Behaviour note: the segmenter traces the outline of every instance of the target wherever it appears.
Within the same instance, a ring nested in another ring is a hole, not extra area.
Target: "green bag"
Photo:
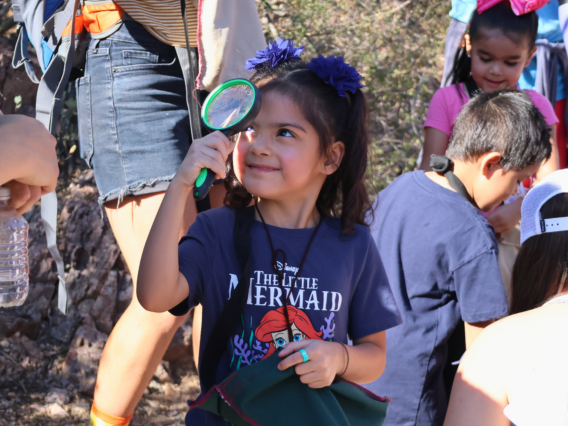
[[[234,372],[222,382],[190,404],[190,409],[199,408],[219,415],[235,426],[287,426],[292,423],[296,426],[312,426],[316,425],[335,426],[383,426],[390,398],[382,398],[356,384],[338,378],[333,384],[326,388],[313,389],[302,383],[292,367],[280,372],[276,365],[282,360],[276,351],[269,358]]]
[[[313,389],[302,383],[294,368],[289,368],[282,372],[276,367],[281,359],[277,351],[268,358],[241,369],[233,373],[220,383],[216,384],[216,373],[219,362],[226,348],[226,344],[244,312],[250,283],[250,270],[252,246],[249,232],[254,220],[254,211],[252,207],[236,210],[233,238],[233,242],[242,273],[237,286],[215,325],[208,341],[206,342],[200,364],[200,378],[204,392],[197,400],[190,403],[190,409],[199,408],[219,415],[234,426],[289,426],[292,421],[295,426],[312,426],[316,425],[335,426],[383,426],[390,397],[383,398],[356,384],[337,378],[331,386],[319,389]]]

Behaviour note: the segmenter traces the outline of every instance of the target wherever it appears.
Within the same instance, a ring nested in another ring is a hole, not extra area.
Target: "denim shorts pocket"
[[[123,50],[122,52],[123,66],[113,67],[114,72],[138,71],[156,69],[171,66],[177,61],[175,56],[157,54],[146,50]]]
[[[94,151],[92,124],[91,101],[91,93],[90,76],[88,75],[76,80],[77,111],[78,117],[78,131],[80,150],[80,155],[87,163],[91,168],[92,166],[91,161]]]

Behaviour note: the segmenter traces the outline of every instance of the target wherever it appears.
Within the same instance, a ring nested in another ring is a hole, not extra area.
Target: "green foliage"
[[[443,45],[447,26],[450,2],[436,2],[425,0],[390,1],[362,0],[257,0],[267,40],[273,40],[277,36],[293,39],[296,45],[303,45],[307,48],[302,57],[309,58],[319,54],[328,55],[341,55],[364,76],[365,91],[370,108],[370,130],[373,141],[370,156],[368,182],[371,193],[375,194],[386,186],[397,176],[416,167],[416,159],[422,144],[422,128],[429,102],[434,92],[439,86],[443,64]]]

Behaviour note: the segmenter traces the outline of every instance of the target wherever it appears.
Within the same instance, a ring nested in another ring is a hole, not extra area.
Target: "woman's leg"
[[[94,397],[95,404],[100,411],[116,416],[127,417],[132,414],[163,356],[175,332],[186,317],[175,317],[168,313],[156,314],[144,310],[138,302],[134,293],[133,300],[114,328],[104,349],[100,363]],[[132,275],[134,286],[136,286],[138,269],[145,242],[164,195],[164,192],[125,198],[117,209],[115,200],[106,204],[105,209],[114,234]],[[183,229],[180,230],[180,237],[186,233],[189,226],[196,218],[195,204],[191,196],[186,204]]]
[[[77,81],[77,98],[81,155],[93,167],[101,201],[105,206],[113,232],[129,267],[136,286],[140,259],[148,234],[168,185],[187,152],[191,141],[184,78],[174,47],[161,43],[139,23],[129,20],[124,22],[118,31],[103,40],[91,40],[87,53],[85,76]],[[135,298],[114,329],[105,347],[101,361],[95,391],[95,406],[101,414],[122,417],[130,416],[153,374],[177,328],[185,318],[176,318],[168,313],[158,314],[145,312]],[[183,234],[196,215],[194,202],[191,196],[187,205]]]

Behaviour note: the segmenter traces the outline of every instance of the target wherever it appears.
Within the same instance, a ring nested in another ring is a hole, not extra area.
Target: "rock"
[[[91,408],[89,404],[84,402],[80,402],[73,404],[73,405],[71,409],[71,413],[73,416],[82,417],[87,416],[89,413]]]
[[[154,375],[161,383],[163,383],[171,381],[171,378],[167,370],[169,367],[169,363],[166,361],[162,361],[158,366]]]
[[[48,309],[55,289],[54,284],[32,283],[30,289],[27,299],[22,306],[2,309],[2,321],[0,321],[0,339],[4,337],[9,337],[18,332],[27,336],[32,339],[36,339],[41,328],[40,324],[42,319],[46,318]]]
[[[67,391],[63,389],[55,388],[54,388],[50,390],[45,399],[46,403],[48,404],[52,403],[56,403],[60,405],[64,405],[69,402],[69,396]]]
[[[83,325],[78,328],[64,362],[64,373],[70,376],[78,377],[80,390],[82,393],[93,394],[99,361],[105,344],[108,338],[106,334],[100,332],[95,328],[87,325]]]
[[[117,287],[118,283],[117,280],[118,276],[117,271],[113,270],[109,272],[109,273],[105,284],[95,302],[91,311],[91,315],[94,317],[96,325],[99,330],[108,334],[111,332],[114,324],[114,317],[116,312],[117,300]]]
[[[125,311],[129,305],[132,299],[134,289],[131,275],[129,273],[121,271],[119,274],[118,298],[117,305],[117,311],[115,317],[115,324]]]
[[[93,308],[94,303],[95,305],[95,300],[91,299],[87,299],[83,301],[78,305],[78,312],[82,314],[86,314],[90,313]]]
[[[38,404],[33,404],[29,407],[34,410],[37,415],[45,415],[47,410],[45,406]]]
[[[25,336],[22,336],[21,340],[20,341],[26,350],[28,356],[32,358],[37,360],[41,359],[42,355],[42,351],[41,350],[35,342],[29,339]]]
[[[162,391],[162,387],[157,381],[153,380],[151,380],[148,386],[151,389],[159,391]]]
[[[49,404],[46,408],[47,414],[54,417],[66,417],[67,413],[62,406],[56,403],[51,403],[53,404]]]
[[[179,364],[189,364],[193,363],[192,342],[192,319],[190,315],[185,321],[177,330],[163,358],[167,362]]]
[[[74,315],[75,314],[70,311],[75,307],[71,305],[69,313],[59,325],[52,327],[50,332],[51,336],[60,341],[64,343],[69,342],[74,334],[77,327],[79,323],[79,317]]]
[[[179,400],[181,396],[181,393],[178,387],[169,383],[165,383],[162,388],[164,393],[164,396],[170,401],[172,401]]]

